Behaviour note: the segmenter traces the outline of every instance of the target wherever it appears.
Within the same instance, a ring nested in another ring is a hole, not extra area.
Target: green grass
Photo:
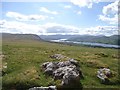
[[[99,48],[88,47],[78,46],[63,45],[63,44],[50,43],[41,41],[26,40],[14,41],[4,40],[2,44],[2,51],[4,56],[2,62],[3,60],[3,66],[7,61],[7,69],[4,70],[6,74],[4,75],[2,79],[3,83],[3,90],[10,90],[14,89],[21,90],[25,90],[31,87],[35,86],[39,86],[58,85],[60,84],[60,81],[54,81],[52,78],[52,77],[44,75],[40,67],[41,64],[48,61],[59,61],[50,58],[50,55],[57,54],[62,54],[68,57],[73,58],[79,61],[80,63],[81,68],[85,78],[80,80],[84,88],[117,88],[119,87],[118,70],[118,51],[117,49]],[[112,78],[111,79],[111,85],[107,85],[101,84],[99,80],[96,76],[96,73],[99,67],[103,67],[101,66],[109,67],[112,71],[114,73],[114,77]],[[103,53],[105,54],[105,56],[100,54]]]

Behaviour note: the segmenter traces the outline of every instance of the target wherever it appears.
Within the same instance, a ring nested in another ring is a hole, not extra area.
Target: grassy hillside
[[[20,40],[13,40],[14,34],[13,37],[9,38],[8,36],[3,38],[2,48],[2,52],[4,52],[0,55],[3,56],[3,66],[7,66],[7,68],[3,68],[4,75],[3,76],[3,90],[25,90],[31,87],[36,86],[40,86],[57,85],[61,84],[59,80],[55,81],[53,81],[53,78],[49,76],[44,75],[40,68],[40,65],[45,62],[50,61],[57,61],[54,59],[50,58],[50,55],[57,54],[62,54],[71,58],[73,58],[79,61],[80,63],[80,65],[84,75],[84,79],[81,80],[81,82],[84,88],[115,88],[115,90],[119,87],[119,84],[120,82],[118,78],[118,50],[116,49],[95,48],[90,47],[74,46],[60,44],[52,43],[41,41],[36,40],[31,37],[31,38],[32,39],[28,38],[30,40],[20,38]],[[99,67],[109,67],[112,71],[114,75],[114,77],[109,81],[111,81],[111,85],[107,85],[101,84],[99,80],[96,76],[96,73]],[[26,37],[28,37],[27,34]]]
[[[111,44],[118,45],[119,44],[120,45],[119,41],[120,43],[119,36],[120,35],[115,35],[111,36],[108,36],[110,37],[104,36],[78,36],[67,39],[70,41],[73,41],[86,42],[101,43],[107,44]]]
[[[7,40],[10,41],[15,41],[20,40],[18,41],[29,40],[37,40],[38,41],[42,39],[38,36],[34,34],[15,34],[3,33],[2,36],[3,41]]]

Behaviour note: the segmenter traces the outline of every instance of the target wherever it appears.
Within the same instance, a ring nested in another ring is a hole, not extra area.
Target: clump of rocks
[[[37,87],[31,88],[28,90],[57,90],[56,87],[56,86],[43,87],[41,86],[42,87]]]
[[[70,59],[70,58],[61,54],[53,54],[55,55],[51,55],[50,57],[58,60],[65,59]]]
[[[42,69],[43,69],[45,74],[52,76],[54,79],[54,80],[58,80],[58,79],[62,80],[61,85],[64,86],[73,86],[74,87],[76,85],[80,85],[80,79],[83,78],[83,75],[81,70],[80,69],[79,62],[73,59],[70,59],[66,61],[56,62],[46,62],[42,64]],[[55,54],[54,58],[58,59],[58,58]]]
[[[80,68],[79,62],[75,60],[65,56],[61,54],[54,54],[56,55],[52,55],[49,57],[56,59],[60,61],[54,62],[46,62],[41,65],[42,69],[45,74],[53,77],[55,81],[56,80],[61,80],[61,85],[56,87],[57,86],[42,87],[35,87],[28,90],[81,90],[82,88],[82,84],[80,83],[80,79],[84,77],[83,76],[82,72]],[[64,59],[67,61],[61,61],[59,60],[63,60]]]
[[[109,68],[100,68],[97,72],[97,76],[101,81],[101,83],[106,84],[110,83],[109,82],[109,78],[112,77],[112,73]]]

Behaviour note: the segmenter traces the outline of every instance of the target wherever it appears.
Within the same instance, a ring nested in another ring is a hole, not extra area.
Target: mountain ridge
[[[120,45],[120,40],[119,39],[120,35],[116,35],[108,36],[100,35],[96,36],[90,35],[40,35],[40,37],[44,40],[48,41],[53,40],[63,39],[67,39],[67,41],[71,41],[84,42],[98,43],[109,44],[116,45]]]

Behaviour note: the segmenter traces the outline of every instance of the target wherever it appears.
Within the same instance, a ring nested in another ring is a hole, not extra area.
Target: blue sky
[[[118,25],[117,18],[117,1],[111,2],[89,2],[89,0],[85,0],[85,2],[81,3],[81,0],[76,1],[76,0],[69,2],[2,2],[2,19],[0,20],[2,31],[2,32],[15,33],[24,33],[43,34],[80,34],[103,35],[108,35],[117,34],[118,30],[117,29],[117,23]]]

